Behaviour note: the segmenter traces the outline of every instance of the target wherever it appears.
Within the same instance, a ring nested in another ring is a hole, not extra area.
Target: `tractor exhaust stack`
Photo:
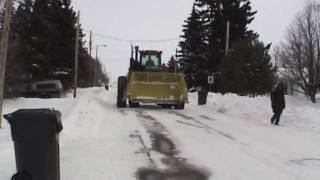
[[[139,61],[138,56],[139,50],[139,46],[135,46],[135,60],[138,61]]]

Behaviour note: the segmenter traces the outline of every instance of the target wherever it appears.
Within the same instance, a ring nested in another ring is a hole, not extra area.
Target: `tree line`
[[[74,44],[75,44],[77,16],[71,4],[71,0],[20,0],[17,5],[12,16],[12,20],[10,36],[8,58],[6,67],[5,84],[5,92],[6,96],[15,96],[20,95],[21,87],[24,83],[52,79],[60,79],[66,91],[70,89],[73,84],[75,49]],[[82,28],[80,28],[79,49],[79,71],[78,78],[80,87],[87,87],[95,85],[98,79],[104,82],[108,81],[107,77],[102,65],[90,56],[88,50],[85,46],[84,34]],[[2,29],[5,8],[2,13],[0,25]]]
[[[235,93],[241,95],[248,95],[252,96],[261,95],[270,92],[275,78],[275,69],[271,61],[270,50],[271,44],[266,45],[259,39],[259,35],[247,26],[252,22],[257,11],[252,11],[251,0],[195,0],[190,15],[185,21],[183,28],[182,40],[179,44],[180,47],[178,57],[179,67],[185,74],[188,88],[195,88],[201,91],[211,91],[225,93]],[[227,23],[230,22],[229,41],[229,49],[226,48],[227,38]],[[215,81],[211,88],[208,84],[208,76],[214,75]]]

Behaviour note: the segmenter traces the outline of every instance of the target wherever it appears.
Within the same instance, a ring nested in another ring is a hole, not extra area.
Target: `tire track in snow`
[[[148,149],[141,135],[137,130],[135,133],[130,135],[131,138],[136,138],[142,146],[143,148],[142,152],[145,153],[149,161],[151,166],[155,164],[152,158],[151,157],[150,151]]]
[[[253,177],[255,172],[270,172],[272,179],[303,179],[305,178],[294,169],[301,168],[295,164],[291,164],[296,161],[289,161],[295,157],[313,157],[311,156],[298,156],[300,155],[289,151],[289,155],[284,156],[284,152],[278,151],[277,147],[271,147],[278,144],[268,143],[266,147],[262,138],[259,142],[260,135],[255,136],[254,133],[260,134],[259,129],[256,129],[256,132],[252,133],[256,128],[250,124],[240,124],[241,125],[245,125],[245,128],[240,126],[238,132],[237,129],[239,122],[233,123],[231,122],[240,117],[227,117],[226,123],[219,118],[220,116],[223,120],[225,115],[217,115],[217,120],[216,122],[209,121],[207,118],[203,118],[198,115],[202,112],[191,109],[193,111],[181,111],[167,110],[166,113],[171,114],[169,117],[165,116],[162,111],[152,111],[155,117],[159,119],[173,133],[177,134],[181,143],[187,150],[192,151],[193,147],[187,143],[189,138],[197,142],[202,138],[208,141],[213,141],[217,140],[218,143],[210,143],[210,146],[206,146],[203,140],[204,145],[202,146],[200,141],[199,144],[200,145],[199,149],[211,149],[209,150],[200,150],[206,153],[209,152],[214,154],[212,159],[217,160],[211,162],[221,162],[218,155],[223,154],[230,154],[225,159],[221,158],[222,165],[221,166],[214,164],[213,172],[217,171],[218,176],[224,173],[224,169],[228,169],[230,167],[238,170],[231,170],[233,172],[246,175]],[[233,141],[217,135],[212,130],[206,133],[206,127],[202,124],[207,124],[212,127],[223,132],[231,132],[233,137],[235,137],[243,142],[248,142],[249,144]],[[320,165],[320,161],[311,160],[302,162],[302,166],[307,168]],[[206,159],[201,155],[193,155],[191,152],[190,155],[204,162]],[[239,160],[239,162],[245,162],[242,167],[241,164],[231,162],[234,160]],[[203,111],[202,114],[210,114],[210,112]],[[187,135],[189,131],[194,137]],[[224,148],[218,147],[220,142]],[[217,137],[210,139],[212,135]],[[252,130],[245,133],[248,129]],[[198,136],[197,133],[201,133],[202,134]],[[186,137],[188,137],[186,140],[182,140]],[[175,114],[179,112],[179,116]],[[178,123],[185,125],[184,127]],[[234,180],[238,177],[234,176]],[[193,127],[195,128],[186,127],[188,126]],[[264,177],[260,179],[267,179]],[[274,131],[270,131],[271,134]]]
[[[141,109],[136,109],[137,116],[141,121],[145,127],[150,136],[152,140],[152,150],[159,152],[165,156],[161,161],[169,167],[164,170],[157,169],[156,165],[152,159],[150,152],[148,155],[154,167],[150,169],[151,168],[144,168],[138,169],[137,173],[137,177],[141,180],[182,180],[180,179],[189,180],[207,180],[211,173],[206,172],[187,163],[185,159],[178,157],[179,152],[173,142],[169,137],[170,134],[164,126],[155,118],[147,113]],[[140,138],[142,144],[144,144],[143,140],[144,139]]]
[[[240,141],[234,137],[230,135],[229,134],[219,130],[210,126],[205,123],[202,122],[191,116],[186,115],[175,111],[168,111],[168,115],[169,114],[175,115],[186,120],[188,120],[193,122],[195,123],[189,123],[184,121],[178,120],[177,121],[178,123],[191,126],[198,128],[204,129],[207,130],[208,133],[212,131],[213,131],[218,134],[221,135],[226,138],[233,141],[239,142],[243,145],[248,145],[248,144],[240,142]],[[206,117],[205,119],[207,119]]]
[[[304,165],[310,163],[316,163],[320,164],[320,158],[306,158],[304,159],[299,159],[289,161],[291,162],[298,165]]]
[[[205,115],[199,115],[200,118],[211,121],[215,121],[215,119]]]
[[[247,159],[251,159],[252,162],[254,162],[260,166],[268,167],[272,167],[272,171],[277,171],[275,172],[279,173],[279,177],[288,176],[289,173],[290,175],[290,170],[282,165],[281,163],[286,161],[274,161],[264,154],[261,154],[261,153],[254,150],[251,145],[242,142],[237,139],[233,139],[233,137],[228,135],[222,131],[213,128],[205,123],[201,122],[201,120],[195,118],[195,117],[180,113],[180,111],[168,111],[167,113],[175,116],[176,117],[180,117],[178,118],[180,119],[175,121],[179,123],[188,126],[204,130],[209,134],[210,134],[211,136],[212,132],[217,133],[227,139],[232,141],[229,141],[228,146],[232,149],[238,149],[235,153],[235,154],[239,154],[244,160],[243,156]],[[293,172],[291,172],[291,177],[295,177],[292,179],[300,179],[296,177],[300,177],[299,175]],[[207,120],[206,118],[203,119]],[[279,159],[281,159],[280,156]],[[222,152],[224,151],[223,149]],[[302,179],[304,178],[299,178]]]
[[[97,179],[121,179],[132,179],[137,167],[148,165],[148,161],[143,154],[138,154],[136,150],[140,150],[140,145],[138,141],[129,137],[130,133],[144,128],[135,119],[131,121],[117,111],[115,104],[112,100],[112,94],[108,94],[101,89],[95,90],[87,90],[85,95],[76,99],[75,110],[67,125],[65,125],[64,133],[62,137],[64,150],[61,156],[62,164],[64,171],[62,171],[64,179],[76,179],[80,180]],[[73,172],[74,168],[78,170]]]

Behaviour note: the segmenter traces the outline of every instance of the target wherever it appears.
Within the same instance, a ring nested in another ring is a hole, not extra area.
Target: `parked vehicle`
[[[24,91],[23,93],[24,97],[46,98],[59,98],[62,96],[63,92],[63,87],[60,80],[48,80],[46,81],[39,81],[31,83],[25,85]]]

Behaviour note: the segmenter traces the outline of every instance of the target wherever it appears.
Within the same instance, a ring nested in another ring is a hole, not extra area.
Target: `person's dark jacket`
[[[277,87],[272,90],[271,95],[271,100],[272,108],[274,113],[282,113],[283,109],[285,109],[285,93],[283,85],[279,84]]]

